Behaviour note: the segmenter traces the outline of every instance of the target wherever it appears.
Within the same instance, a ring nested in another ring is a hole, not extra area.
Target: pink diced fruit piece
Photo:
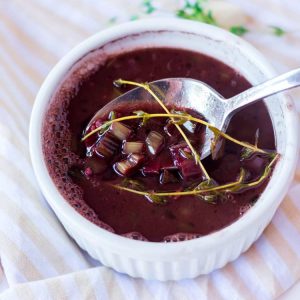
[[[187,180],[196,179],[203,176],[203,173],[199,165],[197,165],[191,153],[191,151],[187,144],[184,142],[179,144],[171,146],[170,149],[171,154],[173,159],[174,165],[178,167],[181,175],[184,180]]]
[[[89,167],[87,167],[84,171],[84,175],[87,177],[89,177],[93,175],[93,172],[91,168]]]

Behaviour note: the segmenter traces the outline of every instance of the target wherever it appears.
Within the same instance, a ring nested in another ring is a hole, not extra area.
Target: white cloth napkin
[[[13,0],[0,2],[0,175],[0,261],[0,299],[170,299],[276,299],[300,279],[300,165],[289,193],[271,223],[257,242],[234,262],[206,276],[200,276],[196,279],[173,282],[163,282],[134,279],[104,267],[81,250],[66,233],[40,193],[30,165],[27,136],[30,114],[35,95],[43,79],[58,59],[80,41],[114,22],[122,22],[143,14],[147,11],[146,1],[90,0],[32,0],[28,1]],[[221,20],[225,27],[236,20],[244,23],[251,31],[244,37],[258,47],[280,72],[300,65],[300,4],[293,0],[281,1],[277,0],[253,1],[234,0],[231,7],[216,3],[210,4],[217,14],[235,9],[234,18]],[[183,5],[181,1],[153,1],[153,5],[159,9],[152,14],[157,17],[164,15],[174,15],[174,11]],[[275,36],[267,25],[274,25],[284,27],[289,32],[281,37]],[[294,94],[299,100],[298,108],[300,108],[300,92]]]

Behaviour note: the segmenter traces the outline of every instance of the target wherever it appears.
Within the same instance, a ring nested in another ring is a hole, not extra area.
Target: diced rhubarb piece
[[[132,131],[131,129],[122,123],[120,122],[113,122],[110,127],[110,131],[118,140],[123,141],[127,139],[130,135]]]
[[[148,135],[146,139],[146,143],[149,151],[152,155],[156,155],[161,149],[164,142],[164,138],[161,134],[156,131],[151,131]]]
[[[138,153],[142,153],[144,148],[144,143],[142,142],[125,142],[123,145],[123,151],[125,154]]]
[[[95,147],[95,153],[101,157],[108,158],[110,158],[115,154],[118,149],[120,145],[120,143],[111,133],[107,131],[101,136]]]
[[[140,166],[144,160],[144,155],[138,154],[130,154],[127,158],[119,162],[115,163],[114,168],[117,173],[123,176],[128,176],[135,172]]]
[[[200,123],[189,120],[188,120],[181,125],[186,129],[186,131],[192,134],[196,134],[201,132],[204,128],[204,125],[200,124]],[[189,109],[185,112],[187,113],[193,117],[197,118],[201,120],[204,120],[203,116],[197,112]]]
[[[178,169],[176,168],[178,167],[174,166],[173,161],[170,154],[168,153],[163,152],[156,157],[156,158],[151,160],[143,167],[142,172],[144,176],[152,176],[159,175],[161,170],[164,169]]]
[[[199,165],[196,165],[194,158],[191,153],[191,150],[185,142],[175,145],[171,146],[170,149],[171,154],[173,159],[174,165],[178,167],[180,172],[180,174],[184,180],[189,180],[198,178],[203,176],[202,170],[201,169]]]
[[[173,145],[169,148],[173,159],[174,165],[178,167],[180,166],[182,161],[188,158],[188,155],[191,154],[191,151],[187,144],[185,142],[181,142],[181,143],[174,145]]]
[[[198,126],[198,124],[194,122],[187,120],[189,121],[187,121],[181,125],[190,133],[194,134],[199,130],[197,129],[201,126]]]
[[[203,173],[199,165],[196,165],[195,161],[191,159],[184,159],[186,160],[182,161],[179,168],[180,168],[180,173],[184,180],[189,180],[193,179],[202,178],[203,177]]]
[[[160,177],[160,182],[161,184],[174,183],[178,182],[178,180],[175,175],[174,175],[172,171],[165,169],[163,169],[161,174]]]
[[[132,163],[130,164],[136,165],[140,165],[143,161],[145,157],[143,156],[145,155],[137,154],[131,154],[128,156],[128,160]]]
[[[124,160],[123,160],[119,162],[115,163],[115,170],[116,170],[118,174],[125,175],[126,175],[130,172],[131,168],[131,166],[128,160],[126,159]]]

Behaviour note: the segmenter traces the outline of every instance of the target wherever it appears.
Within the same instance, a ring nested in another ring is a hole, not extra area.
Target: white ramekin
[[[129,51],[136,48],[155,47],[174,47],[192,50],[207,54],[220,60],[233,67],[243,75],[253,84],[257,84],[274,75],[273,69],[262,55],[245,41],[221,29],[196,22],[174,19],[149,19],[119,25],[102,31],[86,40],[71,51],[54,67],[44,82],[37,96],[32,113],[30,127],[30,153],[35,174],[42,191],[48,202],[67,231],[84,250],[107,266],[135,277],[141,277],[146,279],[173,280],[189,278],[208,273],[235,259],[257,239],[269,222],[286,193],[293,176],[296,164],[298,145],[298,121],[292,101],[281,95],[274,96],[266,102],[274,127],[278,152],[282,155],[267,187],[255,205],[241,218],[228,227],[198,239],[176,243],[157,243],[132,240],[109,232],[93,224],[80,215],[66,202],[57,189],[49,175],[43,156],[41,138],[41,131],[43,118],[53,92],[56,88],[72,65],[86,54],[95,49],[101,48],[104,53],[115,53]]]

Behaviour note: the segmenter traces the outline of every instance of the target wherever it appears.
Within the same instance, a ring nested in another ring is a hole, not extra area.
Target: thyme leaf
[[[109,115],[109,120],[113,120],[116,119],[116,113],[113,111],[111,111]]]
[[[251,182],[244,182],[246,177],[247,172],[243,169],[241,169],[238,180],[237,181],[221,185],[217,185],[212,179],[211,181],[207,180],[199,184],[194,188],[192,190],[188,189],[184,191],[170,192],[152,192],[136,190],[131,188],[124,187],[119,185],[113,185],[114,188],[149,197],[157,196],[160,197],[185,196],[192,195],[196,196],[203,195],[215,195],[215,197],[199,197],[204,201],[215,201],[218,195],[223,195],[219,192],[228,193],[232,193],[240,191],[246,188],[250,188],[258,185],[264,181],[271,173],[272,167],[278,158],[280,154],[276,154],[271,161],[266,167],[261,177],[255,181]],[[159,199],[155,198],[157,200]]]
[[[254,150],[258,147],[259,134],[260,134],[259,128],[258,128],[255,133],[255,138],[254,136],[255,141],[254,142],[254,147],[256,148],[252,149],[248,147],[243,147],[241,151],[241,157],[242,159],[246,159],[250,158],[255,152],[258,152]]]
[[[201,22],[214,25],[218,25],[213,15],[211,10],[206,11],[203,7],[202,4],[204,1],[199,0],[194,3],[190,3],[192,2],[186,0],[184,6],[180,9],[176,11],[176,15],[181,18],[198,21]]]
[[[188,120],[181,118],[183,115],[184,116],[189,116],[189,114],[183,111],[181,111],[171,110],[171,113],[174,114],[178,114],[180,116],[181,116],[181,117],[178,118],[173,118],[171,121],[173,124],[182,125]]]
[[[141,125],[143,126],[146,125],[147,121],[150,119],[149,114],[141,110],[136,111],[132,112],[138,116],[141,116],[142,117],[142,121]]]
[[[197,198],[205,202],[207,202],[211,204],[216,204],[217,202],[217,200],[221,193],[219,192],[212,192],[208,194],[205,194],[201,195],[203,194],[196,195]]]
[[[246,34],[246,33],[250,31],[245,27],[241,25],[237,25],[239,26],[234,26],[230,27],[229,31],[234,34],[238,36],[242,36]]]
[[[217,202],[217,198],[219,197],[221,193],[218,191],[213,191],[212,189],[212,191],[205,193],[201,194],[196,194],[196,197],[205,202],[212,203],[210,204],[214,204]],[[215,188],[218,185],[216,181],[212,179],[208,180],[206,180],[197,185],[194,189],[195,191],[199,191],[211,189]]]
[[[144,184],[140,181],[132,179],[126,178],[125,177],[121,183],[122,186],[125,187],[141,191],[145,189]]]
[[[272,30],[274,35],[278,36],[279,37],[280,37],[286,34],[286,31],[280,27],[276,26],[270,26],[270,27]]]
[[[139,16],[137,15],[133,15],[130,17],[130,21],[134,21],[139,19]]]
[[[157,204],[166,204],[167,202],[166,198],[164,197],[153,194],[150,194],[145,197],[149,200],[149,201],[154,203]]]
[[[246,147],[243,147],[241,151],[241,158],[243,159],[247,159],[251,157],[255,152],[254,150]]]
[[[108,129],[109,131],[110,124],[107,124],[105,121],[105,123],[101,125],[101,126],[97,128],[97,130],[99,133],[100,134],[104,134]]]
[[[153,0],[144,0],[143,3],[144,9],[145,7],[145,12],[146,14],[150,14],[153,13],[156,9],[153,4],[152,1]]]
[[[197,185],[194,189],[194,190],[199,191],[208,189],[213,188],[219,185],[217,183],[214,179],[210,179],[208,180],[203,181]]]

